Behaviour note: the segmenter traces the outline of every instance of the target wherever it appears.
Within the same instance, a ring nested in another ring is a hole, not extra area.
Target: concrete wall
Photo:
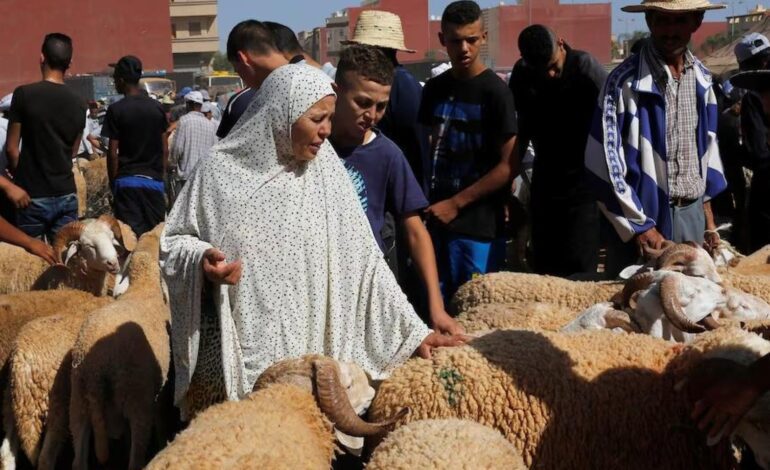
[[[75,2],[56,0],[3,0],[5,14],[0,16],[0,64],[0,94],[10,93],[17,85],[40,80],[39,60],[41,44],[46,33],[61,32],[72,37],[74,45],[73,63],[69,73],[90,73],[108,70],[107,64],[116,61],[121,55],[132,54],[142,59],[145,69],[172,69],[171,39],[169,9],[168,1],[150,0],[79,0]]]

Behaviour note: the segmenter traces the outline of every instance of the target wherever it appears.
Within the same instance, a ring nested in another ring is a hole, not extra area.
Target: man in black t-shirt
[[[504,261],[505,244],[504,233],[504,191],[509,185],[515,171],[513,155],[516,139],[517,127],[513,97],[499,77],[480,61],[479,52],[487,37],[482,21],[480,7],[473,1],[457,1],[447,6],[442,17],[440,40],[445,47],[453,65],[452,69],[428,82],[425,87],[419,115],[420,122],[432,129],[432,170],[429,182],[431,206],[426,210],[437,255],[440,280],[445,301],[450,299],[458,287],[476,275],[497,271]]]
[[[40,238],[45,236],[50,242],[63,225],[76,220],[78,209],[75,184],[72,168],[72,161],[79,148],[87,110],[86,104],[80,97],[64,84],[64,75],[72,60],[72,41],[67,35],[53,32],[45,37],[42,48],[42,81],[18,87],[14,92],[9,114],[9,125],[6,147],[10,169],[14,177],[13,184],[4,178],[1,187],[5,188],[6,194],[17,209],[16,225],[29,236]],[[22,139],[25,145],[20,150]]]
[[[112,190],[115,216],[130,226],[138,237],[152,229],[165,219],[165,203],[164,181],[168,159],[168,148],[167,135],[168,121],[162,105],[142,92],[139,83],[142,72],[141,60],[133,56],[125,56],[115,63],[113,76],[117,91],[126,96],[108,108],[101,135],[110,139],[107,165],[109,181]]]
[[[534,271],[538,273],[565,277],[578,274],[585,277],[597,277],[598,256],[600,241],[600,219],[595,197],[585,176],[585,149],[599,93],[607,77],[605,69],[588,53],[572,49],[551,30],[541,25],[532,25],[521,32],[518,43],[522,58],[514,65],[509,84],[517,106],[520,149],[526,149],[530,141],[534,146],[535,156],[531,188],[531,214]]]

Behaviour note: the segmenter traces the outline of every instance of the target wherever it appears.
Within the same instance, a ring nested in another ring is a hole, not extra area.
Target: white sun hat
[[[384,11],[374,10],[366,10],[361,12],[356,25],[352,39],[340,42],[345,45],[352,44],[360,44],[392,49],[414,54],[415,50],[406,48],[402,24],[400,17],[396,14]]]
[[[702,11],[726,8],[726,5],[720,4],[713,4],[706,0],[643,0],[641,4],[622,7],[621,10],[625,12],[644,12],[653,10],[665,12],[679,12]]]

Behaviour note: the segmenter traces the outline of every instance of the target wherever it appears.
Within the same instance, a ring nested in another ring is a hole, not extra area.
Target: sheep
[[[72,170],[76,188],[76,193],[78,205],[78,218],[85,218],[87,202],[86,185],[86,181],[83,175],[77,166],[73,166]]]
[[[124,422],[128,424],[131,445],[128,469],[141,468],[145,463],[152,433],[164,444],[167,437],[167,415],[172,408],[170,392],[167,382],[171,360],[168,327],[170,311],[163,293],[158,265],[160,225],[140,238],[129,267],[132,288],[117,301],[93,312],[84,321],[72,350],[71,393],[69,415],[75,455],[74,468],[87,468],[92,434],[96,457],[100,465],[105,465],[109,459],[109,439],[122,437]]]
[[[727,272],[732,273],[746,275],[770,275],[770,244],[745,257],[738,260],[727,269]]]
[[[107,170],[107,158],[98,158],[91,161],[78,160],[78,166],[83,174],[86,184],[87,203],[85,217],[97,217],[111,213],[110,198],[110,194]]]
[[[328,468],[334,455],[334,437],[332,427],[355,436],[371,436],[381,434],[406,414],[405,409],[379,423],[365,423],[355,412],[368,406],[374,394],[362,369],[355,364],[341,363],[327,357],[315,354],[278,362],[261,374],[254,387],[254,391],[239,402],[227,402],[211,406],[194,418],[187,430],[183,432],[149,464],[148,469],[184,468]]]
[[[452,301],[452,311],[461,313],[479,305],[493,303],[502,304],[532,301],[548,303],[568,308],[578,312],[597,303],[608,301],[623,287],[621,283],[615,282],[589,282],[571,281],[555,277],[531,274],[506,272],[480,276],[460,287]]]
[[[457,322],[466,332],[470,334],[499,329],[540,329],[550,331],[557,331],[576,318],[577,312],[569,308],[540,302],[516,302],[507,304],[483,304],[465,311],[457,317]]]
[[[267,468],[328,469],[334,456],[334,438],[326,420],[317,406],[312,394],[293,385],[285,384],[276,384],[247,396],[241,401],[217,404],[200,413],[182,433],[149,463],[147,470],[176,469],[242,469]]]
[[[636,331],[658,337],[680,341],[690,341],[694,334],[718,327],[723,320],[738,321],[766,319],[770,318],[770,306],[761,299],[731,287],[724,287],[705,278],[687,276],[678,272],[664,271],[637,274],[626,284],[619,300],[622,307],[628,307],[632,309],[630,316]]]
[[[391,433],[383,443],[378,446],[366,468],[370,470],[406,470],[418,468],[443,470],[458,469],[499,469],[522,470],[527,468],[515,447],[495,430],[472,421],[454,419],[419,420],[408,424]]]
[[[0,296],[0,387],[5,394],[9,393],[8,384],[8,362],[18,335],[25,325],[36,319],[56,315],[66,318],[94,310],[109,303],[113,300],[108,297],[98,297],[83,291],[62,289],[58,290],[35,292],[25,292]],[[7,420],[11,416],[8,412],[10,404],[4,397],[2,416],[5,428],[11,427]],[[9,454],[13,452],[14,443],[8,440],[8,435],[3,444],[3,459],[7,459]],[[55,330],[50,334],[58,334]],[[37,370],[30,371],[36,374]]]
[[[412,410],[400,424],[423,419],[456,418],[472,420],[497,429],[517,448],[530,468],[715,468],[715,461],[728,461],[734,457],[728,448],[710,448],[689,418],[691,408],[686,395],[675,392],[675,387],[692,372],[710,367],[707,358],[725,357],[744,364],[770,352],[770,343],[753,334],[733,328],[724,328],[697,336],[688,346],[642,335],[618,335],[606,330],[570,334],[516,330],[493,332],[462,347],[436,350],[431,359],[411,359],[381,384],[369,413],[370,419],[378,419],[406,406]],[[767,421],[752,424],[751,419],[744,419],[736,435],[743,439],[752,438],[751,447],[766,469],[770,461],[762,452],[770,448],[767,434],[760,431]],[[770,410],[766,395],[763,401],[752,413]],[[762,436],[764,441],[760,446],[756,436]]]
[[[50,266],[43,260],[17,247],[0,242],[0,294],[65,287],[83,290],[98,295],[105,295],[108,290],[109,274],[116,274],[121,269],[116,245],[129,252],[135,247],[135,235],[128,227],[110,216],[102,216],[98,219],[91,219],[68,224],[60,230],[54,241],[54,250],[67,267],[59,266]]]

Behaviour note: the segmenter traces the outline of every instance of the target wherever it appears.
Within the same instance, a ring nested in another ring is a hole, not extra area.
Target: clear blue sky
[[[219,25],[222,50],[231,28],[240,21],[250,18],[275,21],[287,25],[297,32],[324,25],[324,20],[331,12],[360,4],[360,0],[219,0]],[[641,3],[641,0],[561,0],[563,4],[578,3],[613,3],[613,31],[618,34],[644,29],[643,18],[640,14],[628,14],[620,12],[620,6]],[[721,0],[728,5],[728,9],[707,12],[706,21],[723,19],[726,14],[732,14],[733,7],[736,14],[742,14],[763,0]],[[434,15],[440,15],[442,11],[451,0],[430,0],[430,12]],[[482,7],[490,7],[499,4],[499,0],[477,0]],[[505,4],[514,4],[513,0],[506,0]],[[720,0],[711,0],[716,4]]]

